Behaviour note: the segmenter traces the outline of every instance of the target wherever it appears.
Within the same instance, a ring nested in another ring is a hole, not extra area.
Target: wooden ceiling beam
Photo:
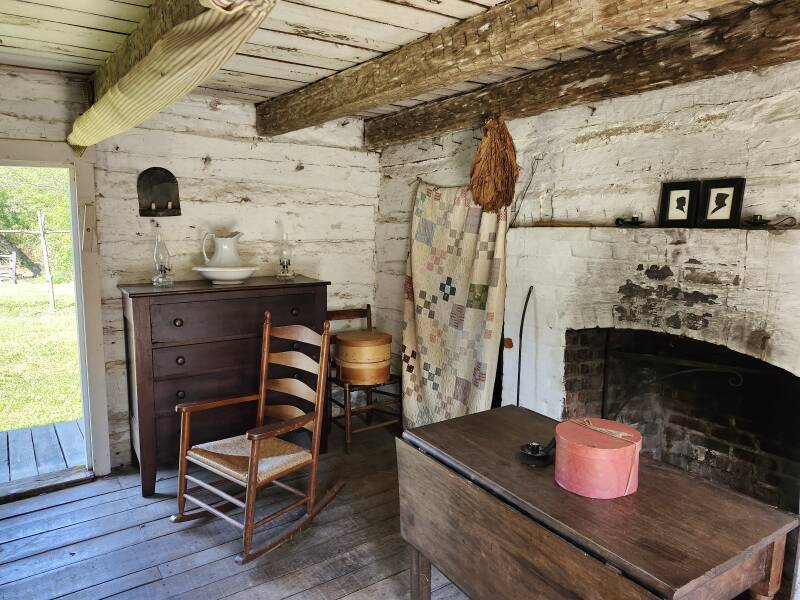
[[[260,104],[257,111],[257,128],[260,135],[274,135],[318,124],[411,97],[498,69],[542,58],[679,18],[689,13],[713,9],[728,4],[732,0],[660,0],[656,2],[633,0],[511,0],[417,40],[373,60],[338,73],[291,93]]]
[[[487,117],[502,114],[507,118],[526,117],[565,107],[634,94],[720,75],[776,65],[800,59],[800,0],[784,0],[776,4],[751,8],[719,18],[699,27],[637,42],[595,55],[563,63],[510,80],[459,95],[368,120],[364,128],[367,147],[376,148],[459,129],[480,127]]]
[[[208,9],[204,7],[196,0],[155,0],[144,18],[127,38],[95,73],[94,82],[94,91],[95,99],[99,99],[103,94],[120,80],[135,65],[145,57],[159,39],[174,27],[197,16]]]

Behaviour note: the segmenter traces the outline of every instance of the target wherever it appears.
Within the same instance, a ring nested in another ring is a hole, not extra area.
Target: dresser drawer
[[[243,339],[196,344],[192,345],[158,348],[153,350],[153,374],[156,379],[169,377],[200,374],[229,368],[250,367],[257,369],[260,363],[261,345],[261,337],[252,337]]]
[[[284,295],[264,296],[223,300],[214,300],[160,304],[152,305],[150,311],[152,342],[187,342],[192,340],[209,339],[240,335],[257,334],[262,330],[265,310],[271,311],[273,325],[301,324],[312,325],[316,322],[315,305],[315,296],[312,292]]]
[[[258,369],[256,364],[255,368],[234,370],[205,375],[171,379],[155,382],[154,389],[155,412],[157,415],[176,416],[174,408],[177,404],[210,400],[253,394],[258,393]]]

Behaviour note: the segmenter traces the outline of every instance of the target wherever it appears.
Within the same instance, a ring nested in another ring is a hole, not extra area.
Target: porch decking
[[[86,484],[0,506],[0,596],[3,600],[59,597],[95,599],[104,597],[155,599],[166,598],[209,599],[225,597],[306,600],[391,600],[409,597],[409,550],[400,535],[397,476],[394,439],[390,432],[382,430],[357,435],[350,456],[343,452],[343,436],[338,431],[331,436],[331,451],[320,458],[318,490],[324,491],[338,478],[348,479],[344,489],[304,532],[272,552],[242,566],[233,560],[241,548],[241,532],[219,519],[171,523],[168,518],[176,509],[176,469],[160,469],[154,497],[141,498],[138,472],[102,478]],[[468,600],[459,590],[434,568],[432,597],[438,600]],[[290,493],[273,487],[259,494],[259,515],[288,500]],[[281,516],[256,533],[256,543],[274,535],[303,511]],[[303,487],[306,477],[301,475],[294,484]]]
[[[77,420],[0,432],[0,484],[31,478],[83,466],[86,462],[86,456],[83,425],[82,419]]]

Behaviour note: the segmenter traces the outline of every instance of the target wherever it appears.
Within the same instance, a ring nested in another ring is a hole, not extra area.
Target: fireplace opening
[[[565,391],[564,418],[595,416],[621,421],[638,429],[643,435],[643,454],[788,511],[798,513],[800,493],[800,378],[773,365],[714,344],[658,332],[618,329],[567,330],[565,349]],[[790,591],[796,558],[797,536],[794,532],[788,540],[782,592]]]

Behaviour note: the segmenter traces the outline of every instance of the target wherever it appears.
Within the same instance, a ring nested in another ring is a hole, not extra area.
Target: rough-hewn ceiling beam
[[[177,25],[193,18],[208,9],[204,7],[196,0],[156,0],[151,6],[148,13],[124,42],[106,61],[97,71],[94,78],[94,97],[98,99],[119,80],[150,51],[156,42],[163,37],[165,33]]]
[[[375,148],[458,129],[479,127],[486,117],[503,113],[508,118],[529,116],[568,106],[628,95],[723,74],[776,65],[800,59],[800,0],[784,0],[779,3],[762,7],[755,7],[725,16],[699,27],[633,43],[614,50],[564,63],[474,91],[367,120],[365,133],[367,146]]]
[[[730,3],[730,0],[512,0],[411,43],[372,61],[353,67],[296,91],[259,104],[257,114],[257,128],[261,135],[280,134],[404,99],[506,66],[512,66],[672,20],[695,11],[708,10]]]

